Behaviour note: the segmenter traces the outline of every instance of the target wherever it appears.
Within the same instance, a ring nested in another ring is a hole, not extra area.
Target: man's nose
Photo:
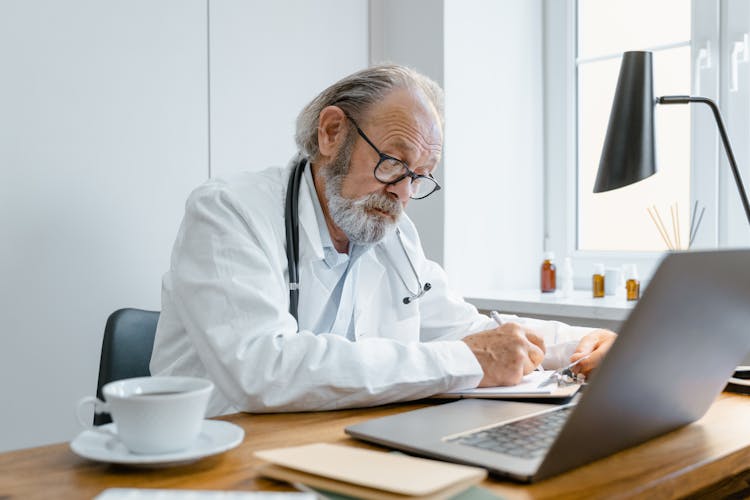
[[[405,178],[398,182],[394,184],[388,185],[387,191],[396,195],[401,203],[405,205],[410,199],[412,193],[411,186],[411,180],[409,177],[405,177]]]

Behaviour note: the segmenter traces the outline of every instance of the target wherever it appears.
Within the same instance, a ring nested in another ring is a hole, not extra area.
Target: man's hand
[[[617,335],[613,331],[603,330],[594,330],[582,338],[570,358],[571,363],[591,353],[591,356],[583,360],[571,370],[575,373],[580,373],[588,377],[593,369],[596,368],[616,339]]]
[[[482,367],[484,376],[478,387],[506,386],[518,384],[523,376],[529,373],[543,361],[545,352],[544,341],[531,330],[515,323],[507,323],[494,329],[466,336],[463,340],[470,348]]]

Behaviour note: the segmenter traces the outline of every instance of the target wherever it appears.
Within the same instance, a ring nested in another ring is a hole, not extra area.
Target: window
[[[688,0],[664,0],[657,2],[646,0],[579,0],[577,12],[578,51],[576,60],[578,153],[577,158],[578,183],[577,188],[578,215],[577,228],[577,248],[581,250],[632,251],[661,251],[666,247],[645,208],[655,205],[664,217],[670,214],[669,208],[676,206],[680,212],[690,211],[690,148],[685,146],[690,137],[690,110],[686,105],[660,108],[657,119],[658,173],[650,178],[622,189],[596,194],[592,192],[620,66],[622,52],[629,50],[648,50],[654,52],[654,95],[673,94],[686,95],[690,93],[690,38],[691,14]],[[688,213],[680,218],[681,233],[686,235]],[[669,220],[664,220],[669,230],[676,231]]]
[[[559,256],[573,256],[578,286],[588,285],[592,264],[600,262],[610,265],[637,263],[642,276],[647,278],[667,248],[646,209],[656,205],[671,237],[678,228],[684,248],[687,244],[692,209],[696,201],[706,210],[694,247],[740,246],[750,244],[750,232],[717,135],[717,127],[707,107],[694,104],[655,107],[658,173],[650,179],[608,193],[592,193],[623,51],[648,50],[654,53],[654,96],[688,94],[709,97],[720,104],[744,180],[750,180],[750,147],[747,140],[750,118],[750,71],[741,47],[736,46],[750,29],[750,5],[738,0],[667,0],[656,2],[645,0],[571,0],[545,3],[545,110],[547,207],[545,225],[545,246]],[[670,207],[678,208],[674,227]]]

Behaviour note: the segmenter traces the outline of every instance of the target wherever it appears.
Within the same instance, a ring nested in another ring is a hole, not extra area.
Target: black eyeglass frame
[[[426,179],[434,183],[434,188],[429,192],[423,196],[417,197],[410,196],[410,198],[415,200],[424,199],[442,188],[435,178],[431,174],[427,175],[418,174],[411,170],[406,162],[382,152],[375,145],[367,136],[353,119],[346,113],[347,119],[354,125],[358,133],[373,149],[379,156],[379,160],[373,170],[373,174],[376,179],[383,184],[388,185],[394,185],[409,177],[411,183],[418,179]],[[404,169],[404,174],[400,176],[396,179],[391,181],[384,181],[378,177],[377,173],[380,165],[387,160],[395,161],[402,165]]]

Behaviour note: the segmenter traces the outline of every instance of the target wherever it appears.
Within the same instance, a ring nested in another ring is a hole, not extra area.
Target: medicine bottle
[[[544,260],[541,267],[541,291],[544,293],[550,293],[556,291],[556,267],[553,261],[554,260],[554,256],[553,252],[546,252],[544,256]]]
[[[626,266],[625,274],[626,284],[626,297],[628,301],[638,300],[640,296],[640,283],[638,277],[637,268],[635,264],[630,265]]]
[[[596,264],[594,267],[594,271],[592,277],[592,293],[594,298],[601,298],[605,296],[605,285],[604,264]]]

